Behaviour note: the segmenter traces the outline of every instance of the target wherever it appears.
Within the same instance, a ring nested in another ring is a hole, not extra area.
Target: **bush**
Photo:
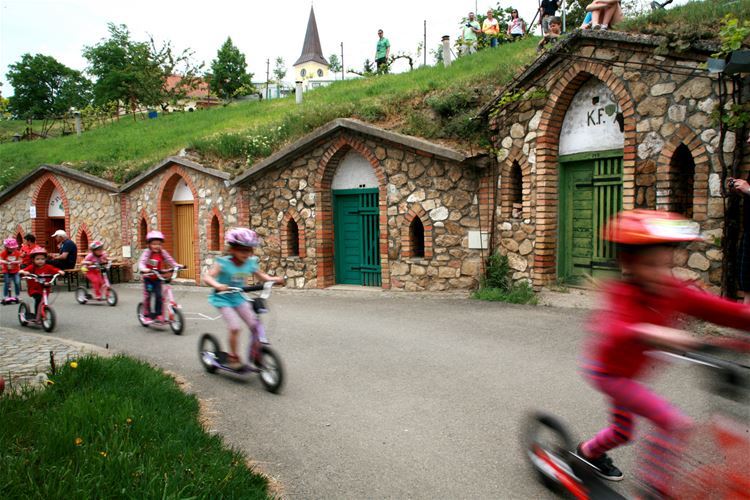
[[[476,108],[478,97],[474,91],[458,90],[451,93],[434,96],[427,98],[425,102],[436,114],[443,118],[448,118],[465,112],[467,108],[470,109]]]
[[[517,304],[531,304],[536,305],[537,299],[533,290],[529,283],[524,281],[514,283],[511,278],[511,271],[507,256],[497,253],[493,253],[487,260],[485,275],[482,280],[480,289],[475,292],[473,296],[476,299],[490,301],[499,301]]]

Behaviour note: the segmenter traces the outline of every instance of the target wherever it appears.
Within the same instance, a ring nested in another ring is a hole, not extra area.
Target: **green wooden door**
[[[586,275],[598,278],[618,275],[618,270],[614,245],[601,239],[601,229],[611,217],[622,209],[622,157],[609,157],[569,161],[561,163],[560,202],[559,278],[570,283],[581,283]]]
[[[336,279],[336,283],[370,286],[381,286],[381,273],[379,243],[379,197],[377,189],[359,189],[357,190],[334,190],[334,228],[335,248],[334,252]]]

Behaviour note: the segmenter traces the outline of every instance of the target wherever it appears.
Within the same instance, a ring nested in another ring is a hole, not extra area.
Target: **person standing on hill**
[[[522,37],[526,34],[526,25],[523,19],[519,18],[519,14],[517,9],[513,9],[511,12],[511,19],[508,24],[507,33],[515,41]]]
[[[482,31],[486,37],[488,37],[490,41],[490,47],[497,47],[498,43],[498,36],[500,31],[499,26],[499,22],[494,16],[494,12],[490,9],[487,13],[487,17],[484,21],[482,25]]]
[[[463,27],[462,37],[463,41],[462,54],[466,55],[475,53],[477,50],[477,45],[478,39],[477,35],[482,33],[480,25],[476,19],[474,12],[469,12],[467,20]]]
[[[380,74],[386,73],[388,69],[388,65],[387,61],[390,54],[390,43],[388,39],[384,37],[383,29],[378,29],[378,36],[379,38],[377,42],[375,60],[377,68],[377,73]]]
[[[539,11],[539,24],[542,29],[542,36],[547,35],[549,28],[549,22],[556,14],[556,12],[559,8],[559,0],[541,0]]]

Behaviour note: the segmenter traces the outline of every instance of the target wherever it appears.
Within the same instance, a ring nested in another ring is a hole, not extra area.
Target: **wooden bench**
[[[87,278],[86,280],[85,274],[81,272],[80,266],[73,269],[66,270],[63,278],[67,285],[68,292],[73,290],[73,282],[75,282],[75,288],[78,288],[83,283],[88,289],[89,285]],[[108,276],[111,284],[122,283],[122,273],[125,266],[122,262],[112,262],[109,270],[108,271]]]

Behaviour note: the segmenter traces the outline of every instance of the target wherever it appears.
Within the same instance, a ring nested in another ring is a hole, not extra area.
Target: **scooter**
[[[150,276],[155,276],[164,284],[162,292],[163,305],[162,306],[162,315],[150,322],[146,315],[150,309],[150,305],[146,303],[144,311],[144,302],[140,302],[137,306],[137,313],[139,322],[143,327],[168,325],[175,335],[181,335],[184,329],[184,319],[181,311],[181,307],[175,300],[171,285],[171,281],[177,277],[178,272],[187,269],[183,266],[175,266],[171,271],[171,276],[165,279],[161,274],[170,270],[159,272],[154,271],[143,273],[143,277]]]
[[[104,265],[96,264],[90,264],[85,267],[88,269],[94,269],[101,273],[103,280],[99,294],[100,298],[94,298],[85,287],[78,287],[76,290],[76,301],[83,306],[91,301],[98,302],[105,302],[110,306],[116,306],[118,299],[116,291],[111,288],[111,284],[108,277],[108,272],[111,267],[111,262]]]
[[[527,458],[538,478],[548,489],[562,496],[571,496],[577,499],[618,500],[627,498],[613,489],[596,475],[592,468],[576,455],[576,443],[562,421],[549,413],[537,412],[528,416],[525,437],[525,446]],[[750,430],[740,418],[716,414],[706,424],[713,439],[711,455],[717,461],[690,468],[686,457],[681,457],[685,471],[675,478],[672,494],[674,498],[711,498],[731,500],[750,499],[750,477],[747,473],[747,459],[750,455]],[[710,376],[710,391],[719,396],[743,403],[744,418],[747,418],[747,399],[750,392],[750,366],[721,358],[709,353],[737,351],[750,352],[750,341],[731,341],[725,344],[720,343],[707,345],[703,352],[671,353],[658,353],[660,357],[683,361],[707,370]]]
[[[57,279],[62,274],[48,275],[27,274],[23,279],[34,280],[43,285],[42,298],[37,314],[31,313],[32,309],[23,301],[20,302],[18,313],[19,322],[21,326],[36,325],[41,325],[45,332],[52,332],[56,324],[56,315],[50,304],[48,299],[51,287],[54,286]]]
[[[199,341],[199,357],[204,368],[207,372],[213,374],[219,370],[238,375],[245,375],[249,373],[258,373],[262,384],[266,390],[272,393],[278,393],[284,381],[284,372],[280,357],[267,343],[260,342],[261,335],[252,335],[248,355],[249,363],[243,364],[241,368],[235,369],[229,367],[229,354],[221,349],[218,339],[211,334],[205,333]],[[259,320],[259,328],[264,328],[259,317],[269,311],[266,302],[270,296],[274,282],[266,282],[265,284],[231,288],[224,292],[215,292],[219,294],[238,293],[251,304]],[[258,297],[251,297],[246,293],[262,291]]]

